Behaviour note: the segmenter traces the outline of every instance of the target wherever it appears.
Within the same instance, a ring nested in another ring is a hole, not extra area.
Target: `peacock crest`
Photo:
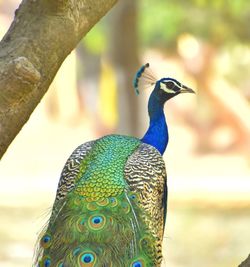
[[[157,81],[157,79],[154,74],[150,67],[149,63],[145,63],[147,64],[141,66],[139,70],[136,73],[133,82],[133,86],[135,91],[138,96],[139,94],[139,93],[142,89],[153,86]]]

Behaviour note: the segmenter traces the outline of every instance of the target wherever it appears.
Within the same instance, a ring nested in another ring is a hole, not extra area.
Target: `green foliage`
[[[250,17],[250,6],[247,0],[235,0],[231,1],[219,0],[193,0],[189,1],[179,0],[170,0],[166,1],[160,0],[153,1],[145,0],[141,1],[140,12],[140,22],[139,26],[140,32],[143,42],[147,45],[152,45],[166,44],[164,45],[174,44],[177,37],[184,32],[189,32],[202,39],[208,40],[216,45],[220,45],[227,41],[227,42],[232,41],[249,42],[250,38],[250,29],[245,25],[248,25]]]
[[[139,39],[142,46],[153,46],[168,47],[168,49],[175,47],[178,36],[184,33],[190,33],[201,39],[206,40],[217,46],[221,46],[226,42],[243,42],[248,43],[250,40],[250,31],[248,26],[250,19],[250,6],[248,0],[192,0],[188,1],[184,0],[142,0],[138,6],[138,25]],[[84,40],[85,45],[90,52],[95,54],[99,54],[106,51],[108,42],[107,27],[107,20],[103,20],[102,23],[97,24],[87,35]]]
[[[101,23],[97,23],[85,37],[83,40],[85,46],[90,53],[95,54],[100,54],[106,50],[107,48],[107,39],[105,33],[105,24]]]
[[[185,16],[184,11],[180,6],[176,5],[172,2],[158,0],[153,3],[150,1],[141,1],[141,5],[139,11],[139,30],[140,38],[142,43],[148,45],[158,45],[163,42],[169,46],[173,45],[182,28],[182,18]],[[175,30],[179,28],[179,31]]]

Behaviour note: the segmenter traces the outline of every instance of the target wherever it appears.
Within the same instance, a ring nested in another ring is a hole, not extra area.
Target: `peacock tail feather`
[[[56,198],[48,225],[41,235],[35,262],[40,267],[60,266],[65,267],[85,266],[106,267],[110,266],[115,267],[145,267],[160,266],[161,258],[161,245],[165,220],[164,215],[166,209],[165,200],[163,196],[166,189],[166,182],[165,165],[159,152],[149,145],[144,144],[137,138],[115,135],[111,135],[82,145],[76,149],[66,163],[59,184]]]

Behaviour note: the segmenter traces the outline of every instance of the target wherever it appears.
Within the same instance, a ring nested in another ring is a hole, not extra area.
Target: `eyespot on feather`
[[[118,201],[115,197],[111,197],[110,200],[110,206],[112,207],[116,207],[118,205]]]
[[[106,224],[106,217],[103,215],[94,215],[90,217],[89,217],[88,221],[88,225],[91,230],[102,230],[103,228]]]
[[[144,261],[140,259],[137,260],[132,262],[131,267],[145,267]]]
[[[51,265],[51,261],[50,257],[46,255],[46,256],[43,257],[39,263],[39,267],[50,267]]]
[[[45,248],[45,249],[50,247],[51,245],[51,241],[52,239],[50,235],[49,234],[45,234],[41,239],[40,243],[43,248]]]
[[[96,260],[96,254],[92,252],[86,251],[82,253],[78,256],[78,263],[79,265],[77,266],[84,267],[91,267],[95,266]]]

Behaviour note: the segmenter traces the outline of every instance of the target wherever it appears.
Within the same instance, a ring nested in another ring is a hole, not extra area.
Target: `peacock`
[[[143,87],[154,86],[148,102],[148,112],[150,120],[149,126],[144,136],[140,139],[134,137],[118,135],[108,135],[93,141],[85,143],[76,148],[67,161],[62,171],[50,219],[39,237],[34,263],[34,266],[45,267],[155,267],[160,266],[162,259],[162,243],[167,211],[167,188],[165,164],[162,157],[168,143],[168,129],[164,113],[164,105],[166,101],[181,93],[194,93],[194,91],[172,78],[164,78],[157,80],[149,67],[148,63],[140,68],[136,74],[133,83],[137,95]]]

